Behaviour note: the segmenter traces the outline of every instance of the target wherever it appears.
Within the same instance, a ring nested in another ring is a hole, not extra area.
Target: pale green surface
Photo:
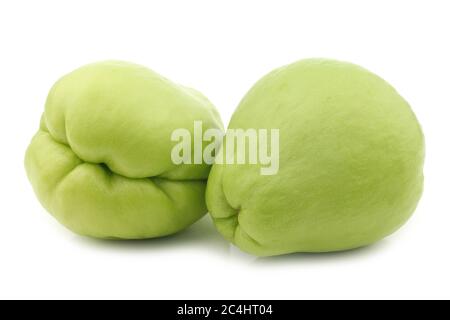
[[[415,209],[422,191],[423,181],[424,139],[419,125],[407,102],[385,81],[364,69],[348,63],[319,59],[302,61],[277,69],[260,80],[245,96],[232,118],[229,128],[269,128],[280,129],[280,170],[276,176],[260,176],[259,166],[243,165],[214,165],[209,178],[206,197],[208,207],[219,231],[229,240],[245,251],[258,255],[275,255],[296,252],[321,252],[345,250],[367,245],[379,240],[394,232],[407,221]]]
[[[115,238],[134,239],[156,237],[174,233],[187,227],[205,214],[204,192],[210,167],[206,165],[174,165],[170,159],[171,149],[177,143],[170,140],[172,131],[178,128],[193,129],[194,120],[203,121],[204,128],[222,128],[220,117],[212,104],[198,92],[177,85],[144,67],[123,62],[109,61],[85,66],[61,78],[50,91],[39,131],[33,139],[26,153],[25,164],[28,176],[41,203],[50,212],[65,226],[79,234],[102,238]]]

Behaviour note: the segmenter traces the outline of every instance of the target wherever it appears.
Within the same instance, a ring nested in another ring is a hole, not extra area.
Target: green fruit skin
[[[369,245],[393,233],[409,219],[416,207],[422,192],[423,184],[424,138],[419,124],[408,103],[386,82],[372,73],[356,65],[325,59],[308,59],[280,68],[263,77],[246,95],[233,115],[229,128],[280,129],[280,168],[278,174],[270,176],[260,175],[260,165],[213,165],[208,182],[206,199],[208,208],[217,228],[226,238],[244,251],[260,256],[268,256],[299,252],[328,252],[346,250]]]
[[[171,160],[171,149],[176,142],[171,142],[171,132],[179,127],[193,130],[193,120],[203,121],[204,128],[222,128],[221,120],[214,106],[198,92],[173,83],[154,72],[139,65],[117,61],[107,61],[84,66],[61,78],[52,88],[47,99],[39,130],[32,140],[25,155],[26,172],[40,202],[60,223],[78,234],[100,238],[137,239],[165,236],[180,231],[193,223],[206,213],[204,194],[210,165],[174,165]]]

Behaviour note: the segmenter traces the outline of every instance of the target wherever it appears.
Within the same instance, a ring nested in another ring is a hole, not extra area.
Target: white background
[[[450,207],[449,203],[450,69],[450,1],[360,1],[262,1],[197,1],[91,1],[0,1],[0,110],[1,114],[0,245],[0,298],[191,298],[269,299],[334,298],[450,298]],[[305,254],[259,259],[247,255],[228,245],[215,230],[207,217],[186,231],[170,238],[133,242],[111,242],[86,239],[70,233],[41,208],[27,180],[23,166],[24,152],[37,127],[48,90],[61,75],[83,64],[104,59],[122,59],[143,64],[177,82],[197,88],[210,98],[220,111],[226,124],[241,98],[254,82],[273,68],[307,57],[330,57],[360,64],[387,79],[410,102],[424,129],[427,145],[425,193],[417,211],[409,223],[396,234],[373,246],[351,252],[319,255]]]

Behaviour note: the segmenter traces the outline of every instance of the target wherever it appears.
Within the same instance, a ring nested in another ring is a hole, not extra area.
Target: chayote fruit
[[[217,228],[226,238],[243,250],[256,255],[265,256],[301,252],[325,252],[345,250],[369,245],[391,234],[406,222],[415,209],[422,192],[423,181],[424,139],[419,123],[407,102],[385,81],[367,70],[353,64],[323,59],[311,59],[297,62],[273,71],[257,82],[240,103],[231,120],[229,129],[279,129],[279,169],[277,174],[261,175],[260,165],[242,164],[214,164],[207,185],[207,205]]]
[[[32,140],[25,157],[26,172],[42,205],[62,224],[78,234],[101,238],[137,239],[165,236],[186,228],[206,213],[204,194],[210,166],[203,164],[189,164],[175,165],[171,160],[171,150],[174,144],[171,140],[171,133],[178,128],[192,129],[193,121],[202,121],[204,128],[222,128],[221,120],[214,106],[198,92],[175,84],[147,68],[129,63],[114,61],[108,61],[84,66],[61,78],[52,88],[47,99],[39,130]]]

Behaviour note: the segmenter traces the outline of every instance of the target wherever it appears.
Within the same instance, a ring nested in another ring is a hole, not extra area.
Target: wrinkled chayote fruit
[[[222,127],[220,118],[213,105],[198,92],[175,84],[152,71],[139,65],[115,61],[109,61],[87,65],[59,79],[49,93],[40,127],[26,152],[25,163],[27,174],[41,203],[59,222],[78,234],[101,238],[135,239],[157,237],[171,234],[186,228],[206,213],[204,194],[210,165],[175,165],[171,160],[171,150],[175,142],[171,142],[171,133],[178,128],[193,129],[194,120],[202,121],[205,129]]]
[[[273,175],[261,175],[259,165],[215,164],[209,177],[206,200],[217,229],[228,239],[244,251],[261,256],[277,255],[295,252],[325,252],[345,250],[369,245],[391,234],[406,222],[415,209],[421,195],[423,183],[424,138],[418,122],[408,103],[385,81],[367,70],[353,64],[323,59],[311,59],[301,61],[275,70],[264,77],[248,92],[233,115],[229,128],[279,129],[279,172]]]

